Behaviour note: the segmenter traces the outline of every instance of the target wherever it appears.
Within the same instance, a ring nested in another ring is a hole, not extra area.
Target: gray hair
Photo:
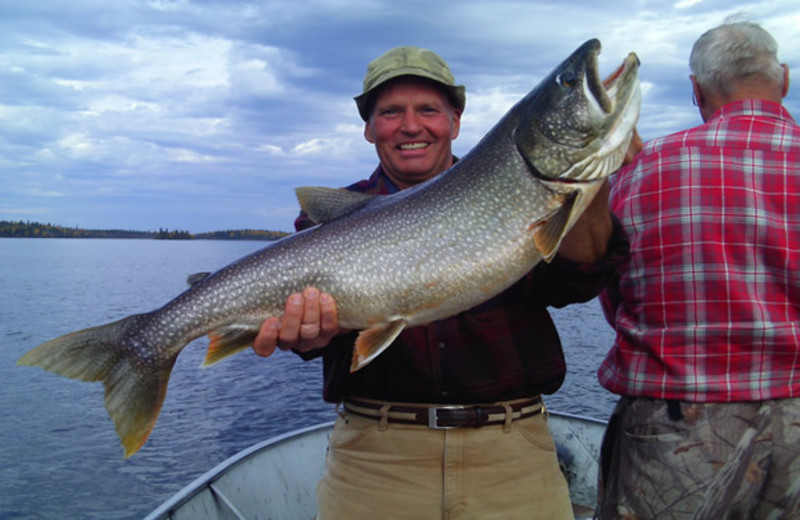
[[[783,70],[777,58],[777,44],[774,38],[758,24],[748,21],[735,21],[726,19],[723,24],[706,32],[695,42],[690,55],[690,69],[700,85],[724,94],[730,94],[738,88],[743,81],[753,77],[769,81],[779,86],[783,86]]]

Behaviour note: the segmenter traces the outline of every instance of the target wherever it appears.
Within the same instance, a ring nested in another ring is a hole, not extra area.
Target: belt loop
[[[684,419],[681,407],[680,401],[671,399],[666,400],[667,408],[667,412],[668,418],[672,421],[680,421]]]
[[[501,403],[505,411],[505,421],[502,429],[504,433],[509,433],[511,430],[511,426],[513,419],[513,410],[510,404],[506,402]]]
[[[388,430],[388,412],[391,407],[391,403],[384,403],[380,409],[380,420],[378,430],[382,432]]]

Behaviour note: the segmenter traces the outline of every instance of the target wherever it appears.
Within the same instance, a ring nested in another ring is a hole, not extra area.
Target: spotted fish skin
[[[354,347],[353,370],[361,368],[385,349],[404,328],[439,320],[468,309],[500,293],[521,278],[541,260],[550,261],[562,240],[609,175],[619,168],[633,133],[639,110],[638,60],[632,52],[604,84],[596,67],[601,43],[592,39],[581,46],[515,106],[496,125],[468,154],[448,171],[424,183],[389,196],[374,196],[326,188],[299,188],[297,193],[301,206],[318,225],[278,241],[211,274],[194,277],[190,288],[159,309],[62,336],[36,347],[21,358],[18,364],[38,366],[60,375],[87,381],[102,381],[105,387],[105,404],[123,444],[126,458],[141,448],[155,424],[166,393],[170,372],[180,351],[194,339],[208,334],[211,339],[204,364],[209,365],[250,346],[265,318],[281,315],[288,295],[312,285],[332,295],[337,302],[341,327],[362,330]]]

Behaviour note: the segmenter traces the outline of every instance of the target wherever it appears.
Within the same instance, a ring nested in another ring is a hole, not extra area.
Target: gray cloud
[[[585,39],[599,37],[604,45],[600,66],[609,73],[630,50],[641,56],[644,96],[639,131],[647,139],[699,123],[699,117],[690,102],[687,59],[691,44],[698,35],[730,14],[729,2],[684,0],[671,4],[643,0],[601,4],[590,2],[424,2],[417,0],[401,3],[343,0],[328,2],[149,1],[121,2],[75,0],[67,10],[54,1],[18,2],[0,7],[0,173],[5,183],[0,195],[0,219],[28,219],[91,228],[157,229],[164,227],[203,231],[245,227],[289,230],[297,210],[292,190],[299,185],[341,186],[367,176],[375,166],[374,151],[366,141],[351,97],[358,93],[367,61],[395,45],[412,44],[432,48],[448,60],[458,80],[468,86],[468,103],[456,151],[463,155],[515,101]],[[798,68],[800,8],[786,0],[752,3],[756,16],[777,38],[790,67]],[[791,92],[786,107],[797,114],[797,95]],[[743,3],[736,10],[746,11],[751,4]]]

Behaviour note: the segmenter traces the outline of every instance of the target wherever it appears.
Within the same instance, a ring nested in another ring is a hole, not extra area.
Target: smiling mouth
[[[412,143],[402,144],[397,147],[402,151],[410,151],[423,149],[428,147],[430,145],[427,143],[418,142],[416,143]]]

